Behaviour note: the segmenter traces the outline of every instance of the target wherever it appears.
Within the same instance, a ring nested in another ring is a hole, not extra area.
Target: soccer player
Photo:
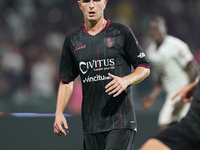
[[[161,129],[163,129],[175,123],[185,116],[189,109],[191,103],[183,103],[180,98],[181,97],[176,97],[175,101],[171,101],[172,96],[182,87],[189,83],[194,81],[197,76],[198,72],[198,65],[195,60],[189,49],[188,45],[179,39],[175,37],[168,35],[164,18],[160,16],[153,16],[148,23],[149,32],[151,37],[153,41],[147,49],[146,53],[147,57],[154,67],[157,75],[157,80],[155,86],[148,96],[144,99],[142,104],[144,108],[148,108],[152,106],[152,104],[163,88],[166,92],[166,97],[165,102],[162,107],[158,118],[158,123]]]
[[[82,99],[82,119],[84,138],[83,150],[132,150],[136,131],[136,120],[133,101],[131,85],[139,83],[147,77],[150,72],[148,63],[142,50],[130,28],[122,24],[112,22],[108,19],[104,19],[104,10],[108,0],[80,0],[78,3],[84,17],[84,24],[79,28],[78,28],[67,36],[64,43],[61,57],[59,74],[60,82],[58,93],[56,110],[55,114],[54,131],[59,137],[62,134],[66,135],[68,132],[68,126],[66,119],[63,115],[63,112],[70,98],[73,88],[73,82],[76,77],[80,75],[82,83],[83,98]],[[134,66],[134,72],[131,72],[131,66]]]
[[[190,102],[192,99],[191,107],[188,113],[181,121],[170,127],[162,131],[150,139],[146,141],[140,150],[199,150],[200,148],[200,96],[200,82],[194,82],[187,85],[178,92],[177,92],[173,98],[177,96],[181,96],[183,102]],[[200,80],[200,76],[199,74],[199,78]]]

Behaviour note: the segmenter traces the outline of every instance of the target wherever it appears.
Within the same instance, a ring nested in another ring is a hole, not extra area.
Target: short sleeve
[[[144,67],[149,68],[149,64],[147,60],[146,56],[138,42],[138,41],[132,31],[128,26],[127,29],[125,33],[124,50],[125,54],[127,57],[129,61],[133,66],[135,68],[139,66],[140,66]]]
[[[59,80],[64,82],[68,83],[72,81],[74,81],[74,80],[78,75],[79,74],[78,67],[75,57],[73,52],[72,47],[70,44],[70,37],[66,37],[66,38],[63,45],[61,58],[60,61],[59,76]]]
[[[181,43],[178,47],[176,52],[175,50],[175,56],[176,62],[177,60],[179,64],[184,68],[186,67],[188,63],[192,61],[194,58],[194,57],[191,52],[187,44],[183,43]]]

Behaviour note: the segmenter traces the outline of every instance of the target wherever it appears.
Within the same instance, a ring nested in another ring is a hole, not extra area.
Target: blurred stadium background
[[[81,100],[81,89],[80,78],[76,79],[75,86],[75,90],[65,111],[70,129],[70,134],[65,137],[57,137],[53,132],[53,123],[54,119],[53,115],[55,110],[58,84],[59,84],[58,77],[59,61],[63,42],[66,35],[73,29],[82,25],[83,21],[82,13],[77,4],[77,0],[1,0],[0,3],[0,150],[82,150],[82,131],[80,114]],[[148,36],[146,23],[150,16],[156,14],[161,15],[166,19],[168,28],[168,33],[181,39],[188,44],[197,61],[200,62],[200,0],[116,0],[109,0],[105,12],[105,17],[113,21],[121,22],[129,25],[132,29],[143,49],[145,50],[150,40]],[[138,131],[135,143],[135,148],[138,149],[142,144],[146,140],[157,131],[157,116],[164,100],[165,91],[159,96],[151,109],[145,111],[141,107],[141,100],[145,97],[152,87],[153,81],[153,74],[144,81],[137,85],[133,86],[134,92],[136,113],[138,121]]]

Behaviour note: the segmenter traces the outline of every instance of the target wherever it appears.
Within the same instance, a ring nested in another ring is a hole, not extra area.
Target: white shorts
[[[175,93],[172,94],[168,94],[159,114],[158,121],[159,126],[160,126],[172,123],[172,122],[176,122],[181,120],[187,113],[190,107],[191,103],[185,103],[181,110],[175,115],[173,116],[172,114],[174,110],[174,106],[176,103],[177,102],[181,100],[181,97],[179,96],[177,96],[173,101],[172,98],[175,94]]]

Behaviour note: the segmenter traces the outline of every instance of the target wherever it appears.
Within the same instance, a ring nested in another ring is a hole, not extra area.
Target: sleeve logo
[[[145,54],[142,52],[136,57],[141,58],[145,57]]]

